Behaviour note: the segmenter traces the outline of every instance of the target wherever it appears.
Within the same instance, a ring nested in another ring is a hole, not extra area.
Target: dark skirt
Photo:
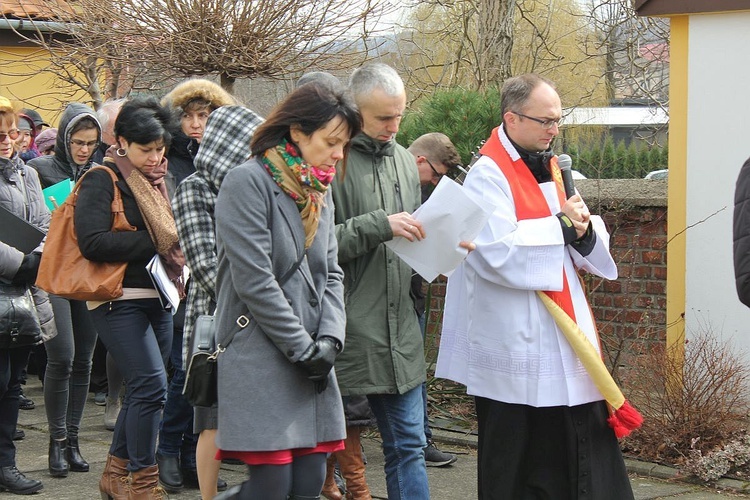
[[[557,407],[537,408],[525,405],[503,403],[480,397],[475,397],[479,428],[478,455],[478,499],[483,500],[633,500],[633,494],[617,439],[606,421],[608,414],[606,403],[602,401],[571,407]]]
[[[199,434],[204,430],[216,430],[218,427],[218,407],[216,404],[210,407],[194,407],[193,433]]]

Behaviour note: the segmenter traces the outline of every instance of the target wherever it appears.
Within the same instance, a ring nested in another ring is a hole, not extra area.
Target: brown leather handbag
[[[76,235],[74,224],[74,213],[81,182],[89,172],[102,169],[109,173],[112,179],[114,190],[114,197],[111,205],[112,221],[112,231],[116,232],[133,231],[137,230],[126,219],[120,191],[116,183],[118,179],[114,171],[108,167],[98,166],[90,169],[77,183],[64,203],[52,212],[51,223],[44,246],[36,284],[40,288],[48,292],[65,298],[79,300],[104,301],[110,300],[123,296],[122,284],[127,262],[97,262],[88,260],[81,254]]]

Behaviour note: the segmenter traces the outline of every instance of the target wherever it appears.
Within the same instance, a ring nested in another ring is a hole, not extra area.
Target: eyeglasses
[[[554,125],[559,125],[560,119],[544,119],[533,117],[526,115],[514,111],[510,111],[518,116],[531,120],[538,123],[542,125],[545,130],[551,129]]]
[[[446,174],[439,173],[432,164],[427,157],[424,157],[426,162],[427,162],[433,172],[433,179],[438,180],[444,176]]]
[[[87,147],[91,149],[95,148],[99,143],[99,141],[88,141],[90,142],[82,141],[77,139],[73,139],[70,141],[72,146],[75,146],[80,148]]]
[[[18,138],[19,134],[19,130],[17,129],[11,129],[6,133],[0,133],[0,142],[5,142],[6,138],[10,138],[11,140],[15,140]]]

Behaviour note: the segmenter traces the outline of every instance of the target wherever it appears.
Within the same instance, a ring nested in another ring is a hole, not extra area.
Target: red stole
[[[553,215],[550,211],[547,201],[537,181],[526,164],[521,158],[513,161],[500,140],[498,127],[492,131],[491,135],[479,152],[491,158],[499,167],[509,183],[515,206],[517,220],[544,218]],[[563,291],[543,291],[565,311],[573,321],[576,321],[575,313],[565,270],[563,268]],[[557,157],[552,157],[549,164],[552,176],[557,187],[557,191],[561,206],[566,202],[560,170],[557,164]]]

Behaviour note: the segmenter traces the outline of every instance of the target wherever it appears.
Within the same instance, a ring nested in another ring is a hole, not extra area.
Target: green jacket
[[[404,211],[412,213],[420,204],[419,178],[414,156],[393,141],[383,143],[361,134],[354,138],[346,163],[345,175],[338,174],[333,185],[336,231],[339,246],[338,260],[345,273],[345,295],[347,319],[345,349],[337,359],[335,368],[342,395],[405,393],[424,382],[426,370],[422,337],[410,292],[412,269],[383,244],[394,238],[386,216]]]

